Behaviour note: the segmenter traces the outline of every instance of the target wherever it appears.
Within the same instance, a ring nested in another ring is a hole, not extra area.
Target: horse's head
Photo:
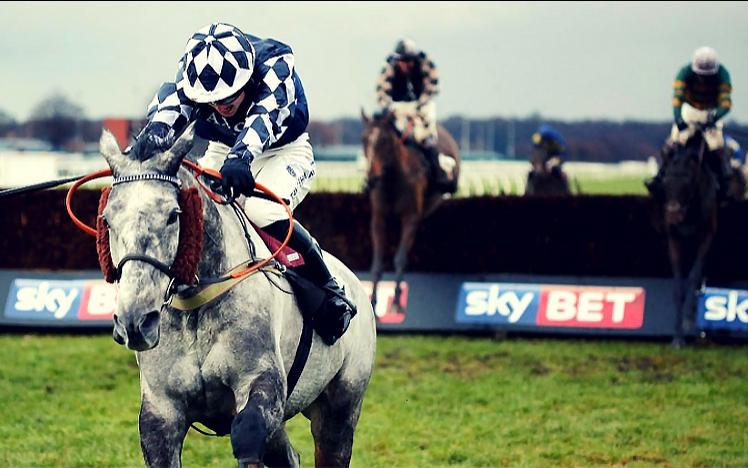
[[[177,256],[180,234],[179,180],[176,176],[181,162],[191,147],[193,130],[191,126],[170,149],[164,152],[157,151],[149,138],[141,138],[127,155],[121,152],[112,134],[105,130],[100,141],[100,150],[112,171],[114,182],[100,220],[108,229],[108,241],[113,265],[117,265],[118,297],[114,317],[114,340],[140,352],[155,347],[159,340],[160,311],[171,280],[169,271]]]
[[[395,116],[393,112],[384,112],[368,117],[363,111],[361,112],[363,125],[362,141],[364,150],[367,160],[371,162],[383,156],[394,154],[394,148],[398,141],[398,136],[394,126]]]
[[[667,226],[675,226],[684,222],[690,210],[700,205],[702,192],[702,177],[706,175],[702,166],[706,144],[702,132],[697,132],[683,145],[678,145],[666,169],[663,180],[665,196],[665,222]]]

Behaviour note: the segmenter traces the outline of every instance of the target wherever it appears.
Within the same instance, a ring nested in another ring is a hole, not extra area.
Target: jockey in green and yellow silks
[[[725,66],[719,62],[716,52],[711,47],[701,47],[695,51],[691,62],[680,69],[674,81],[672,102],[674,121],[670,137],[662,151],[663,160],[658,174],[646,184],[651,193],[657,196],[662,194],[662,179],[664,171],[676,145],[684,145],[695,132],[702,129],[708,150],[704,160],[718,179],[718,194],[723,197],[729,184],[730,168],[724,156],[723,118],[730,110],[732,105],[731,94],[732,88],[730,76]]]

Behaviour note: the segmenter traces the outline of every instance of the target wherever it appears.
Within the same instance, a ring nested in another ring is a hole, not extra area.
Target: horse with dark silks
[[[252,227],[245,225],[230,206],[213,203],[191,173],[180,167],[191,143],[191,127],[168,151],[144,158],[137,150],[122,155],[113,136],[106,131],[101,140],[101,150],[116,180],[102,204],[100,223],[104,226],[109,252],[100,250],[101,258],[110,255],[119,284],[114,321],[114,339],[137,353],[141,384],[140,439],[146,465],[157,467],[180,467],[183,439],[193,423],[199,422],[221,435],[230,435],[234,454],[240,466],[299,466],[299,457],[286,435],[285,421],[300,412],[311,420],[316,466],[347,466],[350,461],[355,430],[375,357],[375,318],[368,297],[355,275],[327,252],[324,258],[358,311],[346,333],[332,346],[328,346],[314,333],[305,366],[292,390],[288,381],[305,323],[285,276],[269,269],[247,277],[217,298],[192,310],[179,310],[164,298],[172,293],[172,283],[221,277],[253,258],[271,255]]]
[[[559,169],[555,171],[549,170],[545,154],[541,149],[533,149],[530,162],[532,167],[527,178],[525,192],[525,196],[564,195],[571,195],[568,177],[564,172]]]
[[[397,218],[400,222],[400,236],[394,260],[396,283],[393,305],[395,312],[402,312],[401,288],[409,252],[415,241],[416,233],[421,221],[438,207],[444,198],[442,193],[434,189],[430,183],[427,164],[421,149],[412,144],[408,144],[395,128],[393,113],[386,113],[370,118],[362,113],[362,119],[364,124],[363,139],[364,152],[368,163],[368,186],[371,209],[371,234],[373,246],[373,256],[371,270],[373,285],[372,304],[377,305],[377,287],[384,270],[384,255],[387,244],[387,223],[390,218]],[[438,126],[438,144],[440,153],[453,158],[452,176],[455,181],[459,179],[460,159],[458,147],[455,141],[443,126]]]
[[[704,267],[717,229],[718,219],[717,182],[715,177],[704,160],[706,152],[706,142],[701,131],[696,133],[685,144],[676,148],[674,155],[666,167],[663,180],[664,192],[663,217],[664,225],[667,235],[669,256],[674,280],[673,294],[676,311],[676,319],[673,346],[679,348],[685,344],[685,337],[694,330],[697,293],[701,286],[704,278]]]

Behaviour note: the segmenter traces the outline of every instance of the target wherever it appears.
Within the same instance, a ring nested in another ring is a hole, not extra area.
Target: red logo
[[[597,287],[570,287],[558,285],[559,286],[542,286],[541,291],[541,299],[537,319],[537,325],[560,327],[636,329],[642,328],[644,316],[645,292],[643,288]]]
[[[78,315],[78,320],[89,320],[106,321],[112,319],[116,304],[117,290],[115,285],[107,283],[102,280],[87,282],[85,286]]]
[[[379,323],[397,324],[405,321],[405,310],[407,309],[408,291],[408,286],[406,281],[401,282],[401,286],[400,303],[402,307],[402,312],[398,311],[396,307],[393,307],[396,282],[392,281],[379,281],[377,289],[377,304],[374,312]],[[362,285],[371,298],[373,283],[369,281],[362,281]]]

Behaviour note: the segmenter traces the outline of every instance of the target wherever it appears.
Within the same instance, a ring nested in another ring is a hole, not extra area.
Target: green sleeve
[[[681,108],[684,101],[686,79],[691,72],[690,65],[686,65],[680,69],[673,83],[673,96],[672,101],[674,120],[678,121],[682,119]]]
[[[730,74],[724,66],[720,65],[718,72],[720,80],[719,88],[718,105],[715,115],[715,120],[718,120],[725,116],[730,110],[732,105],[731,98],[731,92],[732,90]]]

